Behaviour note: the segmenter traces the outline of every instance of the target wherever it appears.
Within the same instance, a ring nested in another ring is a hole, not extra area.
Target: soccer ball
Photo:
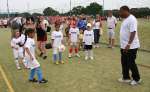
[[[62,52],[64,52],[66,48],[64,45],[60,45],[59,47],[59,51]]]

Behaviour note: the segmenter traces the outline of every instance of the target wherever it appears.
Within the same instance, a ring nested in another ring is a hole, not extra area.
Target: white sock
[[[90,52],[89,56],[92,57],[93,57],[93,50],[89,50],[89,54]]]
[[[88,51],[86,49],[85,53],[85,57],[88,57],[89,55]]]
[[[18,69],[20,67],[18,59],[15,60],[15,62]]]

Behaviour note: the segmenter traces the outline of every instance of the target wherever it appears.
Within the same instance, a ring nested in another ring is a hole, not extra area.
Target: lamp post
[[[9,5],[9,1],[7,0],[7,9],[8,19],[10,16]]]

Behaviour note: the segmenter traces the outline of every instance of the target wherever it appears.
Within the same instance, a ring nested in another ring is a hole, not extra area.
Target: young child
[[[23,47],[20,47],[19,44],[21,41],[20,37],[20,33],[19,30],[16,30],[15,35],[16,36],[12,38],[11,43],[11,47],[13,48],[13,52],[14,56],[17,69],[20,70],[21,68],[19,64],[19,58],[22,62],[24,58],[23,51]]]
[[[42,73],[39,62],[37,60],[35,56],[35,43],[34,39],[35,33],[33,29],[30,28],[26,30],[26,33],[28,37],[26,37],[26,41],[24,46],[25,50],[25,55],[26,59],[29,63],[30,68],[31,70],[29,80],[29,82],[36,82],[43,83],[47,83],[48,81],[43,78]],[[38,79],[37,81],[34,77],[35,75],[35,74],[36,73],[37,73]]]
[[[72,56],[73,48],[75,51],[75,53],[77,57],[81,57],[80,56],[78,53],[78,47],[79,35],[79,33],[80,35],[79,30],[76,26],[75,24],[74,27],[73,25],[71,29],[70,27],[69,34],[70,45],[69,54],[69,58],[73,57]]]
[[[93,57],[93,51],[92,50],[93,46],[92,46],[94,42],[94,33],[92,29],[91,28],[92,26],[89,22],[87,25],[87,30],[84,31],[83,41],[84,45],[85,53],[85,60],[88,60],[90,58],[91,60],[95,59]]]
[[[53,62],[58,65],[59,63],[64,64],[64,62],[62,60],[62,51],[59,50],[59,48],[63,43],[63,35],[60,29],[60,23],[56,21],[55,24],[55,30],[57,31],[53,31],[52,34],[51,38],[52,40],[53,54]]]

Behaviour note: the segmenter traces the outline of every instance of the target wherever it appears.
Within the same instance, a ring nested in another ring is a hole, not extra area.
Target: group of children
[[[32,82],[46,83],[48,81],[43,78],[42,73],[39,62],[38,61],[36,58],[35,51],[36,44],[34,40],[35,38],[35,30],[31,28],[26,28],[24,34],[23,34],[17,30],[16,29],[14,37],[11,40],[11,48],[12,46],[14,56],[17,69],[21,69],[19,61],[20,61],[23,63],[24,67],[31,70],[30,72],[29,81]],[[75,56],[80,57],[79,52],[79,47],[80,35],[82,35],[82,43],[85,53],[85,60],[91,59],[92,60],[94,59],[92,50],[94,42],[94,34],[91,23],[88,23],[86,26],[86,30],[84,30],[83,34],[81,34],[79,29],[76,25],[76,22],[69,30],[69,56],[67,57],[71,58],[73,56],[73,51],[75,51],[75,55]],[[51,36],[51,41],[53,52],[53,63],[57,65],[59,64],[63,64],[65,63],[62,58],[62,53],[63,53],[65,49],[64,40],[64,36],[62,32],[62,29],[60,28],[61,24],[59,21],[56,21],[54,25],[55,29],[55,31],[52,31]],[[37,81],[34,77],[35,73],[37,74],[38,78],[38,80]]]

